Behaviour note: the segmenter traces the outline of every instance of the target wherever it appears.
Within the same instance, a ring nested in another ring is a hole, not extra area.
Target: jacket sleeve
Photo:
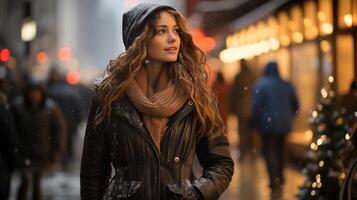
[[[251,107],[252,113],[252,117],[251,124],[253,128],[259,129],[260,125],[260,117],[263,112],[264,112],[264,106],[265,102],[264,101],[265,97],[264,92],[260,83],[261,82],[259,82],[255,84],[252,91],[252,103]]]
[[[97,101],[92,99],[92,103],[88,118],[84,141],[80,172],[81,200],[103,200],[103,195],[108,184],[111,172],[110,157],[109,146],[105,137],[105,127],[100,125],[96,127],[94,126],[95,122],[95,115],[98,105]]]
[[[230,154],[230,152],[228,140],[224,132],[224,125],[222,120],[219,116],[218,108],[216,104],[214,104],[214,109],[217,115],[218,122],[214,128],[211,133],[205,133],[198,142],[197,148],[196,150],[197,156],[203,168],[202,176],[198,180],[193,183],[193,186],[197,188],[205,199],[208,200],[218,199],[228,186],[232,178],[234,170],[234,164]]]
[[[64,153],[66,144],[67,132],[67,125],[65,121],[65,119],[62,112],[59,107],[55,103],[52,108],[52,122],[51,120],[53,132],[52,130],[52,136],[53,140],[52,141],[54,149],[53,150],[53,158],[52,156],[53,161],[58,161],[58,158],[59,160],[61,154]]]

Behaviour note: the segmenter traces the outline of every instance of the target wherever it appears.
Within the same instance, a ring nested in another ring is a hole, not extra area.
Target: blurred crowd
[[[78,84],[72,85],[67,82],[64,75],[58,67],[53,66],[49,72],[46,81],[40,81],[33,77],[32,73],[25,73],[21,75],[20,82],[16,80],[15,76],[19,76],[4,66],[0,65],[0,149],[0,199],[9,199],[9,194],[12,174],[16,171],[20,174],[20,183],[18,188],[16,197],[20,200],[25,199],[30,195],[35,199],[42,199],[41,184],[41,179],[47,172],[54,171],[69,171],[74,160],[75,149],[74,140],[77,136],[78,127],[81,122],[86,119],[92,93],[90,89],[82,84]]]

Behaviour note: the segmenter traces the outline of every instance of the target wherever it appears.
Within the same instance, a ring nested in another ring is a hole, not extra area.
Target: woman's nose
[[[171,42],[175,42],[176,41],[178,36],[177,33],[176,33],[172,31],[170,31],[168,35],[168,41]]]

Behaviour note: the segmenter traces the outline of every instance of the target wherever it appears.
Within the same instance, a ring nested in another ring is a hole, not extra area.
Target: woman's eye
[[[157,34],[161,34],[165,33],[165,30],[164,29],[160,29],[156,31]]]
[[[175,33],[179,33],[179,29],[177,28],[172,31]]]

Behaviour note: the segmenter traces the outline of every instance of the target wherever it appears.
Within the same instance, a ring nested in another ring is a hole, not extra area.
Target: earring
[[[145,59],[144,63],[145,65],[149,64],[149,60],[147,59]]]

